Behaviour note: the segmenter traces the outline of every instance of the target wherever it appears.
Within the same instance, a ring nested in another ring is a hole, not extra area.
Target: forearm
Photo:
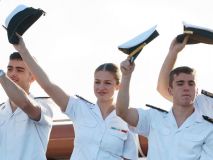
[[[36,80],[39,84],[44,90],[56,103],[61,109],[63,111],[65,111],[69,99],[69,95],[66,94],[60,87],[55,84],[51,82],[48,76],[38,63],[35,60],[29,52],[25,45],[23,40],[21,36],[20,38],[20,41],[18,45],[14,45],[15,48],[19,53],[27,66],[34,76]]]
[[[119,90],[117,97],[116,107],[116,111],[117,115],[123,118],[124,120],[127,117],[129,104],[129,93],[130,81],[131,77],[128,77],[122,76],[121,82]]]
[[[172,99],[172,98],[169,93],[168,91],[169,83],[169,76],[170,72],[174,67],[177,57],[177,51],[176,53],[173,51],[169,51],[169,52],[165,59],[160,71],[158,79],[157,90],[162,96],[166,98],[166,99],[171,101]]]
[[[34,75],[36,80],[42,88],[47,90],[47,91],[49,90],[45,88],[48,88],[48,84],[50,84],[51,83],[47,75],[40,66],[31,55],[28,50],[29,49],[25,49],[19,52],[22,58],[26,64],[27,66],[33,74]]]
[[[0,82],[2,86],[10,100],[14,102],[15,104],[21,108],[25,106],[25,105],[28,100],[28,96],[26,92],[20,87],[17,85],[12,81],[5,75],[4,75],[0,77]]]

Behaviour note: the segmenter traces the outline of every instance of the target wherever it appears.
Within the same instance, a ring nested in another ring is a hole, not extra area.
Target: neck
[[[103,119],[104,119],[115,109],[115,105],[114,105],[112,100],[108,100],[110,101],[98,101],[97,103],[100,109]]]
[[[174,105],[172,109],[172,111],[176,120],[176,121],[178,128],[182,125],[187,118],[194,112],[194,107],[193,105],[187,106],[182,106]]]
[[[17,105],[13,102],[10,100],[10,102],[9,100],[12,112],[16,112],[14,111],[17,109]]]

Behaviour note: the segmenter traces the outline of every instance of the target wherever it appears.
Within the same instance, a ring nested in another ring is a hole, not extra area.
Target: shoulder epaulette
[[[209,116],[202,115],[203,118],[207,121],[213,124],[213,118],[207,117]]]
[[[207,92],[209,91],[201,90],[201,93],[209,97],[213,98],[213,93]]]
[[[84,101],[90,104],[94,105],[95,104],[91,102],[82,97],[78,95],[75,95],[75,96]]]
[[[168,113],[168,111],[162,109],[154,106],[152,105],[146,104],[146,106],[150,108],[155,109],[161,112]]]
[[[0,106],[0,110],[2,110],[6,107],[5,106],[4,104],[6,103],[1,103]]]
[[[43,96],[45,97],[34,97],[34,99],[49,99],[51,97],[47,97]]]

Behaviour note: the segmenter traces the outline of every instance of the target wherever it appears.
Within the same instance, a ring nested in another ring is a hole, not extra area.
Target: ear
[[[118,90],[120,89],[120,84],[119,84],[115,86],[115,89]]]
[[[196,88],[196,97],[198,94],[198,88]]]
[[[35,81],[35,78],[33,74],[31,72],[31,77],[30,81],[31,83]]]
[[[172,88],[170,87],[168,87],[168,91],[171,96],[173,96],[172,92]]]

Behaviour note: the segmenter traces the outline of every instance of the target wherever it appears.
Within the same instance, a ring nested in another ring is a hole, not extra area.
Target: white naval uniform
[[[130,127],[133,131],[133,132],[144,135],[148,137],[149,143],[148,142],[149,147],[147,160],[213,160],[213,124],[203,119],[202,115],[196,110],[191,116],[187,118],[185,122],[178,128],[172,111],[167,113],[161,112],[155,109],[144,110],[138,108],[139,118],[138,123],[136,127]]]
[[[116,115],[115,110],[111,112],[105,120],[103,119],[99,108],[97,104],[95,105],[76,97],[70,97],[67,108],[65,112],[70,118],[73,122],[75,132],[74,149],[71,156],[70,160],[123,160],[122,156],[128,159],[134,160],[138,159],[138,152],[135,140],[133,133],[129,131],[127,123],[122,120],[121,118]]]
[[[35,121],[29,118],[28,115],[19,108],[16,109],[15,112],[12,112],[9,101],[5,102],[0,108],[0,160],[46,160],[46,151],[50,133],[52,125],[52,118],[53,114],[50,106],[41,99],[36,99],[36,100],[41,108],[41,117],[40,121]]]
[[[205,115],[209,117],[213,118],[213,98],[210,97],[202,94],[200,95],[198,95],[195,100],[195,106],[202,115]]]

